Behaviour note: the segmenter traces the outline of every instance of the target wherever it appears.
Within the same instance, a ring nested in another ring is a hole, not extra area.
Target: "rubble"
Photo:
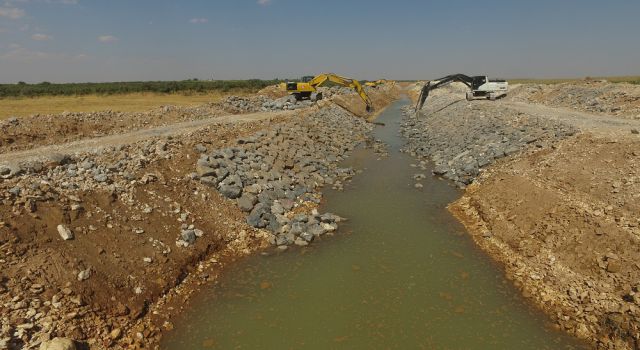
[[[452,181],[459,187],[463,188],[472,183],[481,170],[497,160],[531,148],[536,149],[543,149],[551,147],[557,141],[573,135],[578,131],[574,127],[555,121],[528,116],[502,106],[455,100],[450,97],[431,99],[429,104],[416,115],[411,107],[404,110],[405,119],[402,125],[402,132],[408,142],[404,150],[422,161],[420,166],[424,170],[431,165],[433,174]]]
[[[307,243],[312,242],[311,231],[316,237],[327,233],[320,223],[321,215],[295,215],[290,211],[297,207],[303,206],[304,202],[318,203],[320,194],[318,190],[326,184],[339,188],[354,172],[350,169],[340,169],[338,165],[359,143],[364,141],[373,126],[337,107],[329,107],[284,125],[276,125],[269,129],[236,141],[237,146],[223,149],[201,156],[196,167],[200,181],[219,190],[221,194],[230,199],[237,199],[237,204],[242,211],[248,212],[247,223],[253,227],[269,229],[275,236],[271,241],[277,245],[288,245],[296,242],[296,237],[300,237]],[[323,216],[328,219],[334,216]]]
[[[612,115],[627,119],[640,119],[640,85],[624,83],[612,83],[600,80],[584,80],[584,81],[555,84],[522,84],[511,89],[507,98],[508,100],[542,104],[555,107],[564,107],[587,112]]]

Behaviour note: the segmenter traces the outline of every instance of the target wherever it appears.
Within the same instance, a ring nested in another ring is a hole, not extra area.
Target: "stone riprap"
[[[529,116],[489,101],[466,101],[443,96],[429,101],[417,115],[412,108],[405,108],[402,132],[408,142],[404,150],[419,159],[421,168],[426,169],[430,161],[433,166],[432,172],[454,182],[458,187],[463,188],[474,181],[482,169],[496,160],[532,147],[539,148],[549,147],[559,140],[575,134],[577,130],[573,127],[556,121]]]
[[[201,182],[217,189],[222,195],[237,202],[238,207],[247,213],[247,224],[257,228],[264,228],[273,233],[272,243],[282,247],[292,244],[306,245],[316,237],[335,231],[341,218],[332,214],[320,214],[312,208],[320,202],[321,195],[318,190],[326,184],[338,189],[356,172],[350,168],[342,168],[338,165],[359,144],[368,139],[373,125],[336,106],[332,106],[318,111],[293,122],[279,124],[248,137],[238,139],[236,146],[217,150],[201,156],[197,163],[196,172]]]

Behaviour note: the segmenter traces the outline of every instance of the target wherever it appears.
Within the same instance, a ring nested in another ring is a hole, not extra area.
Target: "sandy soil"
[[[112,185],[82,184],[81,190],[67,194],[56,180],[46,180],[46,176],[33,176],[2,182],[3,193],[14,187],[28,188],[29,184],[40,184],[26,197],[4,195],[0,213],[2,220],[0,231],[3,270],[0,274],[3,326],[10,327],[28,323],[20,320],[22,308],[42,311],[44,316],[35,322],[30,330],[47,329],[36,338],[26,332],[21,336],[12,338],[17,347],[21,340],[32,345],[55,336],[67,337],[80,341],[89,341],[89,345],[98,348],[148,343],[159,334],[159,326],[145,328],[144,338],[136,338],[135,333],[127,335],[132,325],[147,314],[150,304],[179,284],[198,262],[213,254],[244,254],[265,244],[264,236],[244,223],[244,216],[232,202],[187,177],[199,155],[194,146],[199,143],[211,148],[225,146],[226,142],[268,126],[270,121],[258,121],[251,123],[238,123],[205,128],[185,134],[180,139],[153,138],[126,146],[117,153],[142,153],[142,149],[167,142],[167,151],[145,156],[147,164],[138,168],[129,181],[114,181]],[[204,233],[200,243],[188,249],[180,249],[174,244],[183,224],[194,225]],[[94,162],[105,164],[120,158],[112,151],[90,157]],[[74,232],[74,240],[61,241],[57,228],[62,223]],[[91,277],[81,281],[78,274],[86,269]]]

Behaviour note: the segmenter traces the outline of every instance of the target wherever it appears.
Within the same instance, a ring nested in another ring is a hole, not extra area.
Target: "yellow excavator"
[[[388,83],[389,81],[385,79],[381,79],[379,80],[366,82],[365,85],[371,87],[377,87],[378,85],[382,85]]]
[[[312,78],[308,77],[303,78],[303,82],[288,82],[280,84],[282,89],[292,94],[298,100],[310,99],[313,100],[322,100],[322,93],[317,90],[318,87],[327,81],[350,88],[354,89],[365,103],[367,112],[373,112],[373,106],[371,101],[361,84],[357,80],[344,77],[331,73],[323,73]]]

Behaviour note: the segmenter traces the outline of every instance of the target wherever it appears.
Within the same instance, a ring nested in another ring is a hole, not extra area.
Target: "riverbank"
[[[273,181],[287,179],[296,195],[288,200],[296,214],[312,215],[319,198],[313,188],[323,178],[339,179],[343,172],[334,165],[359,143],[365,140],[372,125],[329,100],[310,106],[296,106],[295,111],[276,111],[290,105],[266,104],[265,98],[229,99],[229,107],[240,108],[235,116],[202,115],[197,108],[176,111],[179,118],[166,126],[151,128],[141,125],[108,131],[116,134],[97,138],[67,133],[76,140],[67,145],[44,140],[35,145],[19,138],[1,157],[11,161],[2,167],[2,196],[0,238],[3,270],[0,274],[0,309],[2,313],[1,346],[12,348],[37,348],[41,343],[57,337],[69,338],[91,348],[118,348],[155,347],[163,331],[172,328],[171,318],[200,285],[214,279],[225,263],[269,245],[272,232],[248,223],[246,215],[228,190],[237,188],[236,177],[259,190],[273,190]],[[252,163],[213,165],[212,160],[248,159],[260,165],[268,155],[285,164],[279,177],[270,169],[254,168]],[[381,110],[395,98],[395,87],[368,91],[376,109]],[[326,160],[322,164],[305,162],[328,150],[329,142],[336,145],[335,160]],[[3,123],[2,127],[21,135],[30,122],[17,119]],[[284,135],[289,125],[297,134],[288,134],[289,144],[270,148],[275,132]],[[342,94],[351,92],[336,91],[335,96],[358,112],[361,101]],[[78,119],[93,121],[85,115],[62,115],[59,120]],[[109,118],[109,112],[95,114],[100,118]],[[20,149],[22,153],[14,155],[9,149]],[[291,153],[280,158],[273,153]],[[252,107],[259,113],[246,114]],[[240,148],[246,149],[241,155],[235,151]],[[215,173],[222,169],[230,173]]]
[[[591,135],[582,135],[559,143],[554,151],[532,153],[497,165],[482,176],[478,183],[470,186],[463,197],[451,205],[452,212],[463,222],[478,244],[506,267],[507,274],[524,294],[555,319],[559,327],[604,349],[637,349],[640,314],[639,286],[640,268],[638,211],[640,207],[638,182],[640,155],[633,150],[640,146],[640,140],[620,139],[616,141],[595,138]]]
[[[580,111],[611,110],[631,111],[635,105],[620,105],[621,100],[591,98],[588,106],[575,106],[585,101],[560,95],[579,90],[582,95],[599,96],[600,92],[623,88],[616,85],[609,90],[604,82],[593,85],[581,84],[576,90],[565,84],[551,94],[555,100],[544,105],[523,102],[521,88],[516,96],[497,101],[466,101],[455,86],[430,96],[427,106],[417,116],[408,111],[403,132],[409,141],[407,151],[426,162],[435,162],[434,174],[452,180],[457,187],[466,188],[465,195],[450,206],[450,210],[467,228],[479,247],[504,266],[507,275],[522,292],[551,317],[558,327],[602,349],[633,349],[638,347],[638,275],[640,271],[638,216],[638,155],[638,124],[626,116],[595,114]],[[573,109],[549,108],[558,101],[570,101]]]
[[[208,288],[204,288],[192,298],[189,306],[175,319],[175,329],[165,336],[161,347],[168,350],[206,347],[223,348],[302,348],[307,349],[438,348],[495,348],[531,350],[566,348],[581,349],[586,348],[570,336],[549,328],[547,317],[532,308],[504,278],[498,267],[474,245],[473,241],[464,234],[464,229],[446,209],[447,204],[459,197],[460,191],[439,180],[421,174],[412,158],[400,152],[405,142],[398,132],[402,118],[401,109],[408,101],[401,100],[389,107],[375,120],[385,125],[373,129],[373,137],[386,147],[384,152],[366,147],[359,147],[339,166],[356,170],[357,175],[340,191],[325,186],[320,212],[329,211],[348,218],[333,237],[318,236],[308,247],[293,247],[282,253],[276,248],[236,261]],[[414,182],[423,186],[416,189]]]

